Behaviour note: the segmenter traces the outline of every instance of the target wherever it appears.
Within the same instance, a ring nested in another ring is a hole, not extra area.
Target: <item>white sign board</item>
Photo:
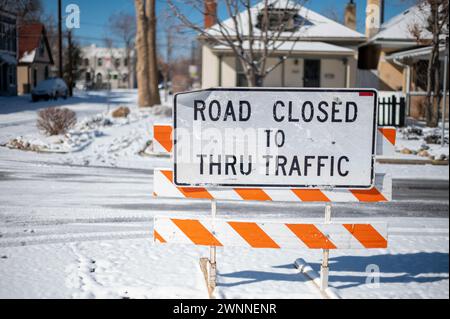
[[[200,91],[180,93],[175,96],[174,112],[174,183],[178,186],[200,187],[205,186],[236,187],[248,188],[261,187],[314,188],[318,189],[339,188],[365,189],[373,187],[377,104],[377,92],[370,89],[326,89],[219,88]]]

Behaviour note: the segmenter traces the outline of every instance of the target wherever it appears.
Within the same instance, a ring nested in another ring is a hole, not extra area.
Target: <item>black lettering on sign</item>
[[[275,140],[277,147],[281,148],[282,147],[284,146],[285,142],[285,135],[284,131],[280,130],[278,130],[275,135]]]
[[[283,172],[283,176],[286,176],[286,171],[285,167],[287,163],[287,158],[284,156],[277,156],[276,171],[276,176],[280,175],[279,174],[279,172],[280,168]]]
[[[285,107],[284,103],[282,101],[278,101],[274,104],[273,111],[273,116],[275,121],[278,122],[282,122],[285,118],[285,116],[278,116],[278,115],[277,111],[278,107]]]
[[[252,170],[252,156],[249,156],[248,164],[247,169],[248,170],[245,170],[244,165],[244,156],[241,155],[240,159],[241,159],[240,167],[240,171],[242,175],[250,175],[250,174]]]
[[[299,118],[295,118],[293,115],[293,103],[291,100],[288,105],[289,105],[288,110],[288,115],[289,113],[288,120],[290,122],[298,122],[300,121]]]
[[[351,123],[356,121],[358,113],[358,108],[355,102],[347,102],[346,105],[346,122]],[[354,116],[350,116],[351,112],[351,108],[353,110],[352,115]]]
[[[269,176],[270,174],[270,160],[274,157],[271,155],[264,155],[263,157],[266,161],[266,176]]]
[[[236,122],[236,116],[234,110],[232,101],[229,101],[226,108],[224,120],[225,122],[227,121],[229,116],[231,116],[234,122],[235,120]]]
[[[338,105],[340,105],[343,103],[341,102],[333,102],[332,105],[332,122],[338,123],[342,122],[342,119],[337,118],[336,116],[340,111],[338,107]]]
[[[221,113],[221,107],[219,101],[215,100],[214,100],[210,103],[209,108],[209,116],[212,121],[217,121],[220,119]],[[216,107],[215,117],[213,114],[213,108],[214,104]]]
[[[226,155],[225,163],[226,161],[225,168],[225,175],[230,175],[229,171],[230,169],[233,171],[233,175],[236,175],[236,168],[235,166],[237,162],[237,160],[236,156],[232,155]]]
[[[200,114],[202,121],[205,121],[206,119],[204,112],[206,108],[206,105],[204,101],[199,100],[195,100],[194,103],[194,120],[197,121],[198,119],[198,115]]]
[[[325,107],[329,108],[329,104],[327,102],[323,101],[318,104],[318,109],[322,114],[323,116],[318,115],[317,118],[318,121],[322,123],[326,122],[328,119],[329,118],[328,113],[324,108]]]
[[[200,175],[203,175],[204,173],[204,158],[207,156],[203,154],[199,154],[198,156],[197,154],[197,158],[201,159],[200,160]]]
[[[295,170],[298,176],[302,176],[301,173],[299,161],[297,156],[294,156],[291,167],[289,172],[289,176],[292,176]]]
[[[321,171],[324,166],[325,168],[325,164],[321,162],[323,161],[321,160],[325,160],[329,158],[328,156],[318,156],[317,174],[317,176],[321,177]]]
[[[342,161],[346,161],[348,164],[349,160],[348,157],[344,156],[343,156],[339,158],[338,163],[338,172],[340,176],[345,177],[349,174],[349,172],[348,170],[344,171],[342,167]]]
[[[304,168],[304,172],[305,176],[308,176],[308,168],[311,167],[312,167],[312,165],[309,161],[315,158],[315,156],[305,156],[304,162],[305,162]]]
[[[248,121],[250,119],[251,115],[251,106],[249,102],[247,101],[240,101],[239,104],[239,121],[244,122]]]
[[[302,109],[302,117],[303,121],[307,123],[312,121],[312,120],[314,116],[314,106],[312,102],[308,101],[307,101],[303,104]]]
[[[270,146],[270,138],[272,130],[265,130],[266,136],[266,147],[269,148]]]

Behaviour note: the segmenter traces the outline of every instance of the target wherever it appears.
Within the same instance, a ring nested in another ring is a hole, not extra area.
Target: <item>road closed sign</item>
[[[177,186],[196,187],[237,187],[241,188],[264,187],[279,187],[324,189],[339,188],[366,189],[373,187],[374,181],[374,164],[376,129],[377,92],[369,89],[270,89],[236,88],[226,89],[218,88],[199,91],[180,93],[175,96],[174,111],[174,182]]]

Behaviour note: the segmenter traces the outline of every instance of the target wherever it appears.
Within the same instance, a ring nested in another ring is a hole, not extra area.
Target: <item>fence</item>
[[[381,94],[379,98],[378,119],[378,126],[390,126],[401,127],[405,126],[406,112],[406,101],[405,97],[400,96],[397,94],[391,94],[392,95],[385,94]]]

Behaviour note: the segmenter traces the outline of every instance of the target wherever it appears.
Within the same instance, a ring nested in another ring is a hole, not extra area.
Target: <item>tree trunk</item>
[[[149,22],[148,37],[149,68],[149,78],[150,102],[150,106],[161,104],[159,90],[159,77],[157,56],[156,39],[156,0],[147,0],[146,7],[147,13],[147,17]]]
[[[432,48],[427,71],[427,92],[426,115],[426,125],[429,127],[437,127],[439,121],[440,81],[439,77],[440,73],[439,62],[439,34],[440,36],[439,27],[439,2],[435,1],[429,2],[430,8],[430,16],[428,19],[433,36],[432,43]]]
[[[432,83],[433,79],[432,74],[433,66],[433,52],[432,52],[429,59],[428,63],[427,74],[427,93],[425,107],[425,117],[427,126],[431,126],[432,118],[433,99],[432,98]]]
[[[149,68],[148,35],[148,23],[145,10],[145,0],[135,0],[137,25],[136,34],[136,46],[137,64],[136,68],[138,87],[138,105],[141,107],[146,107],[151,106],[151,97],[149,83]]]
[[[131,66],[131,55],[130,50],[131,52],[130,46],[131,45],[127,44],[126,52],[127,66],[127,71],[128,75],[127,82],[127,88],[130,89],[132,88],[131,82],[132,84],[131,71],[132,71]]]

